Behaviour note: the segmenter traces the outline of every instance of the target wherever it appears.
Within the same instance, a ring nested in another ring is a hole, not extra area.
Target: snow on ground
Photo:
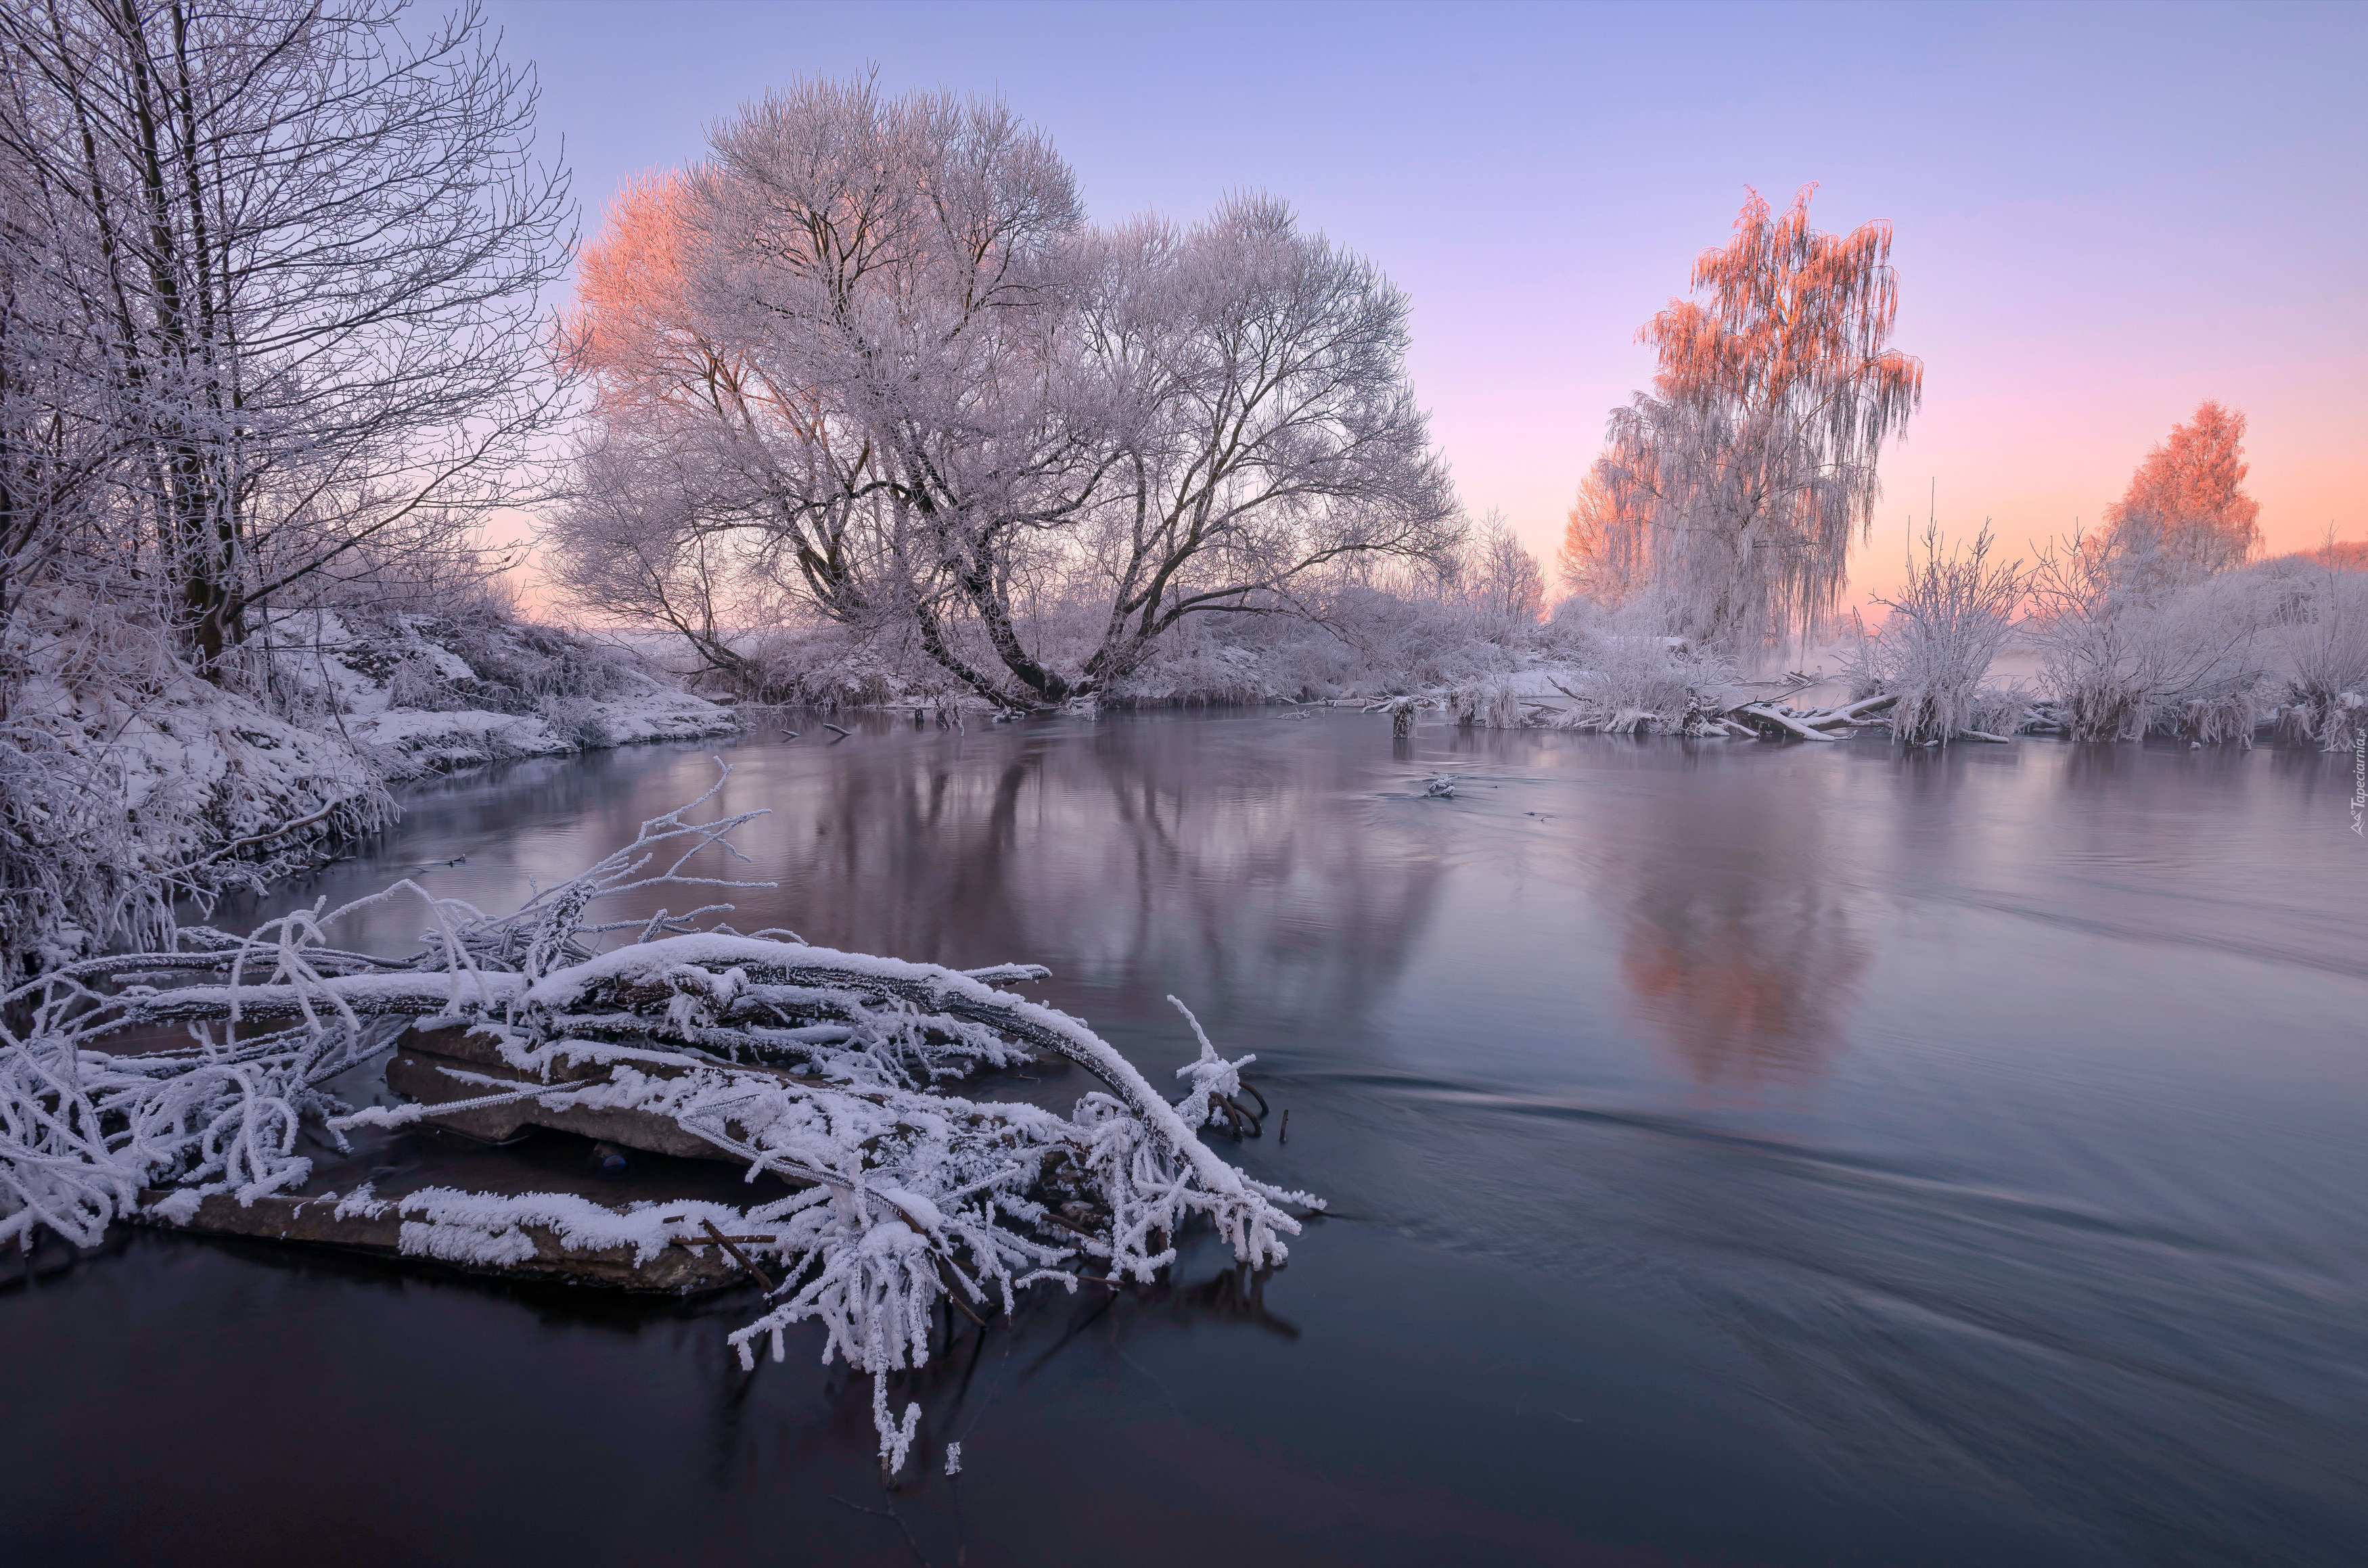
[[[346,730],[359,744],[371,749],[395,780],[450,771],[509,758],[569,755],[602,746],[700,738],[733,733],[740,726],[732,710],[698,698],[653,684],[651,687],[619,698],[584,703],[576,719],[599,730],[599,738],[587,742],[579,733],[566,733],[551,717],[470,709],[448,710],[387,710],[346,720]]]
[[[690,694],[635,659],[548,628],[516,622],[446,622],[416,616],[394,617],[380,626],[356,625],[333,613],[290,619],[274,657],[291,678],[320,695],[326,720],[389,779],[400,780],[513,758],[568,755],[611,745],[702,738],[734,733],[740,724],[732,710]]]
[[[734,710],[691,695],[628,653],[482,610],[438,619],[369,612],[271,617],[239,652],[240,677],[219,687],[200,678],[141,625],[73,604],[51,604],[46,636],[14,651],[31,672],[12,692],[0,765],[0,969],[61,963],[126,937],[154,936],[177,901],[263,883],[318,861],[337,836],[375,830],[397,814],[387,784],[517,757],[556,756],[643,741],[700,739],[738,730]]]

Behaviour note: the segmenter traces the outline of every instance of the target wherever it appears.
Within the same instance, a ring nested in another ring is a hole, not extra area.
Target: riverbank
[[[729,736],[742,722],[732,708],[694,695],[630,653],[476,603],[442,616],[349,610],[270,618],[242,651],[238,679],[218,684],[199,678],[167,639],[100,608],[53,603],[10,654],[17,666],[0,716],[0,965],[18,975],[69,961],[116,940],[154,938],[183,899],[204,905],[232,888],[259,891],[336,853],[336,846],[389,824],[398,815],[391,785],[522,757],[567,756],[621,744]]]

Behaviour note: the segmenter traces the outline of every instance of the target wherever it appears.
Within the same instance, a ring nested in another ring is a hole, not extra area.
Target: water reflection
[[[737,928],[790,927],[817,944],[964,966],[1019,960],[1051,965],[1055,997],[1093,990],[1095,1023],[1145,1016],[1169,1034],[1181,1030],[1161,999],[1171,991],[1194,1002],[1212,1028],[1239,1022],[1273,1035],[1349,1027],[1383,1004],[1433,915],[1445,866],[1395,818],[1336,809],[1336,801],[1370,791],[1369,755],[1328,744],[1269,745],[1271,720],[1109,720],[1096,727],[1042,725],[952,733],[877,722],[840,746],[743,745],[725,754],[734,771],[704,816],[757,810],[768,812],[734,836],[750,861],[707,869],[778,886],[730,892]],[[637,824],[700,793],[717,774],[707,754],[685,750],[666,759],[599,757],[572,766],[529,765],[498,782],[415,798],[401,834],[305,892],[341,903],[408,873],[428,890],[496,911],[631,839]],[[413,903],[372,906],[344,933],[357,946],[393,950],[424,924]],[[644,917],[681,892],[659,889],[603,916]],[[423,840],[467,856],[460,866],[411,864]]]
[[[1691,886],[1683,875],[1666,877],[1642,895],[1627,919],[1621,970],[1638,1011],[1662,1029],[1696,1085],[1749,1094],[1775,1081],[1815,1077],[1839,1040],[1839,1017],[1853,999],[1869,960],[1869,950],[1852,930],[1848,915],[1807,888],[1776,899],[1758,896],[1749,878],[1725,872]]]
[[[1656,791],[1642,802],[1598,885],[1623,903],[1620,970],[1633,1009],[1664,1038],[1698,1088],[1748,1096],[1775,1086],[1814,1081],[1832,1058],[1872,955],[1834,868],[1839,846],[1825,830],[1822,804],[1803,812],[1798,801],[1766,799],[1728,767],[1689,772],[1689,788]]]

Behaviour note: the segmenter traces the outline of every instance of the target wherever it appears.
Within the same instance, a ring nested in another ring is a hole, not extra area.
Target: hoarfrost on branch
[[[404,881],[338,910],[302,909],[240,937],[187,927],[168,949],[82,960],[0,994],[0,1244],[40,1228],[88,1245],[114,1221],[142,1210],[183,1221],[211,1194],[245,1203],[297,1189],[313,1171],[296,1139],[310,1125],[332,1136],[521,1097],[655,1113],[757,1172],[771,1171],[803,1189],[723,1217],[736,1230],[771,1233],[749,1249],[782,1265],[764,1313],[729,1336],[746,1363],[802,1320],[824,1325],[825,1350],[871,1374],[883,1460],[902,1466],[918,1414],[890,1410],[888,1376],[927,1361],[935,1303],[1009,1312],[1030,1284],[1149,1281],[1171,1263],[1185,1225],[1205,1219],[1244,1263],[1279,1264],[1314,1197],[1264,1184],[1216,1155],[1199,1132],[1249,1091],[1187,1012],[1200,1053],[1180,1107],[1077,1019],[996,987],[1042,972],[1030,965],[962,971],[696,925],[731,906],[712,902],[683,915],[595,920],[599,901],[662,886],[716,895],[759,884],[696,872],[754,812],[694,824],[700,801],[644,824],[632,843],[507,915],[493,915]],[[357,1192],[343,1202],[400,1210],[404,1251],[453,1261],[513,1262],[522,1224],[550,1225],[567,1245],[661,1247],[716,1214],[677,1203],[641,1206],[624,1217],[569,1197],[424,1193],[385,1201]],[[413,1024],[474,1030],[512,1074],[476,1100],[350,1110],[323,1088]],[[1069,1113],[959,1098],[940,1083],[1040,1053],[1068,1059],[1100,1081]],[[390,959],[336,947],[332,930],[357,908],[416,900],[425,926],[418,951]],[[108,1050],[115,1037],[176,1028],[188,1042]]]

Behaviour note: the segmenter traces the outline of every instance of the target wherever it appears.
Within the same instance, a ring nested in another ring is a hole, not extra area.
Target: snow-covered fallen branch
[[[710,893],[758,885],[700,872],[691,864],[752,815],[691,823],[700,801],[644,824],[632,844],[499,917],[404,881],[335,912],[315,903],[240,937],[193,927],[167,949],[80,961],[0,996],[0,1244],[46,1227],[82,1245],[140,1210],[183,1223],[216,1195],[244,1207],[295,1194],[313,1172],[297,1133],[316,1126],[343,1146],[346,1132],[502,1104],[632,1115],[801,1190],[726,1219],[781,1271],[764,1313],[729,1337],[746,1361],[801,1320],[824,1324],[825,1349],[871,1373],[883,1461],[902,1466],[918,1413],[889,1409],[887,1376],[926,1361],[936,1301],[1008,1312],[1030,1284],[1156,1278],[1187,1224],[1204,1219],[1253,1267],[1280,1263],[1312,1197],[1259,1182],[1208,1147],[1201,1128],[1245,1125],[1240,1074],[1200,1033],[1193,1092],[1175,1105],[1078,1019],[997,987],[1044,973],[1016,963],[967,972],[693,924],[731,906],[710,903],[683,915],[593,920],[598,901],[664,886]],[[483,1264],[558,1246],[654,1248],[698,1237],[677,1211],[610,1222],[560,1194],[500,1199],[402,1199],[398,1242],[404,1254]],[[327,1080],[378,1055],[415,1023],[468,1041],[484,1070],[448,1068],[453,1099],[355,1112],[325,1093]],[[942,1083],[1042,1054],[1075,1062],[1100,1082],[1070,1113],[956,1098]],[[336,948],[328,933],[346,914],[391,900],[416,900],[426,926],[418,951],[393,959]],[[188,1043],[154,1045],[154,1033],[176,1028]],[[628,945],[599,952],[601,937],[628,933]]]
[[[1732,710],[1747,720],[1775,728],[1801,738],[1823,742],[1830,742],[1839,738],[1814,727],[1808,722],[1768,703],[1750,703]]]

